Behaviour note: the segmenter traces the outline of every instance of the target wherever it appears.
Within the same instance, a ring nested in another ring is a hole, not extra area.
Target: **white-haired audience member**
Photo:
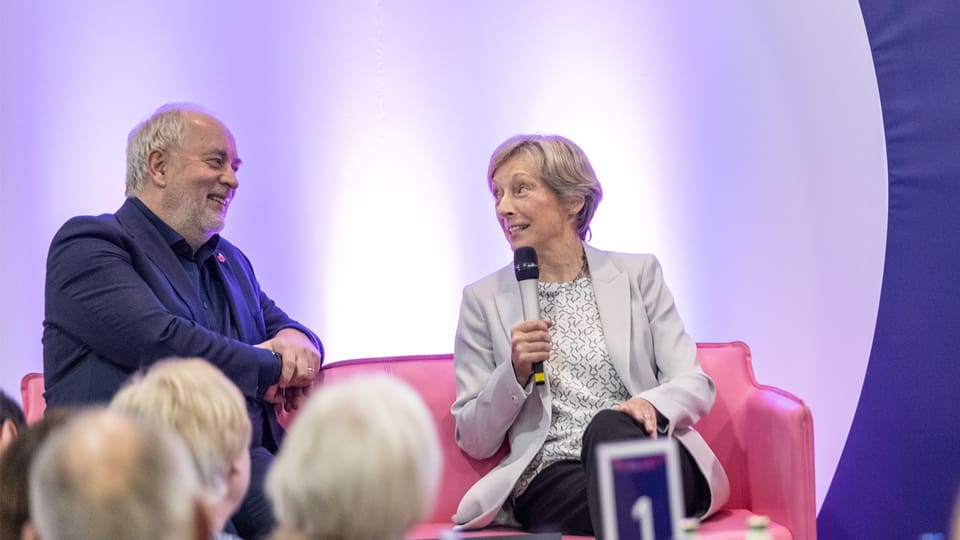
[[[44,443],[30,468],[29,502],[32,528],[26,536],[33,537],[36,532],[42,540],[161,540],[208,539],[210,534],[207,511],[199,493],[196,472],[181,441],[165,428],[142,423],[114,411],[97,409],[81,413],[56,432]]]
[[[434,423],[421,398],[404,382],[385,376],[372,376],[325,384],[311,397],[294,422],[267,477],[266,491],[273,504],[277,525],[273,539],[324,540],[382,540],[401,539],[410,528],[424,518],[432,508],[438,482],[441,455]]]
[[[202,358],[165,360],[153,365],[144,375],[135,377],[117,393],[111,402],[110,408],[141,418],[161,423],[180,436],[193,459],[211,516],[215,537],[229,539],[237,536],[222,532],[227,521],[243,500],[250,482],[250,454],[251,426],[242,392],[217,368]]]

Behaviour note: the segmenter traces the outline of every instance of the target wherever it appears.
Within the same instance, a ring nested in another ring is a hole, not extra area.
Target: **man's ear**
[[[0,454],[2,454],[16,438],[18,434],[18,431],[15,423],[12,420],[8,419],[3,421],[2,425],[0,425]]]
[[[212,531],[213,523],[211,514],[212,510],[204,500],[202,496],[198,495],[194,497],[194,540],[210,540],[214,532],[220,531]]]
[[[33,526],[31,521],[27,520],[23,525],[21,531],[21,540],[41,540],[41,537],[35,527]]]
[[[166,183],[166,175],[169,164],[169,156],[165,150],[155,149],[149,153],[147,160],[147,171],[149,180],[160,187],[165,187]]]

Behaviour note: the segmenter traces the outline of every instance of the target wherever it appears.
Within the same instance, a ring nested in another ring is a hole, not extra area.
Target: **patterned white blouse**
[[[570,282],[538,284],[541,317],[553,322],[550,331],[552,343],[549,361],[543,363],[551,393],[551,422],[544,444],[516,483],[512,495],[517,498],[523,493],[537,474],[554,463],[566,460],[580,461],[582,435],[586,427],[597,412],[614,406],[630,398],[629,392],[623,384],[610,360],[600,321],[599,311],[591,279],[588,275]]]

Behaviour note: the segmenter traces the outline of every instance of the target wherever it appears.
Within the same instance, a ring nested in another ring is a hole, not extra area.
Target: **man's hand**
[[[299,410],[309,396],[312,387],[308,386],[303,387],[290,387],[284,390],[283,395],[284,398],[283,402],[284,410],[288,412]]]
[[[658,438],[657,423],[657,411],[650,402],[643,398],[639,397],[634,397],[614,407],[614,409],[628,414],[641,424],[642,424],[652,439]]]
[[[291,387],[306,387],[312,385],[315,376],[318,372],[321,361],[320,355],[313,343],[306,335],[293,328],[281,329],[273,338],[255,346],[271,350],[281,355],[281,373],[278,383],[279,389],[285,389]],[[284,401],[272,401],[278,403]],[[282,395],[279,399],[283,399]]]
[[[284,392],[277,383],[268,387],[264,396],[264,401],[273,404],[279,404],[284,403]]]
[[[285,389],[279,387],[279,384],[274,384],[268,388],[264,396],[264,401],[276,405],[282,405],[284,410],[288,412],[299,410],[309,396],[312,387],[289,387]]]

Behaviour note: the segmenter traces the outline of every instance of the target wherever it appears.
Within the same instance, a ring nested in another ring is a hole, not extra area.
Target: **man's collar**
[[[220,238],[218,234],[215,234],[194,253],[191,247],[184,237],[171,227],[151,210],[138,197],[130,197],[129,200],[147,219],[158,231],[166,242],[177,255],[189,260],[202,261],[211,256],[216,250],[218,246]]]

